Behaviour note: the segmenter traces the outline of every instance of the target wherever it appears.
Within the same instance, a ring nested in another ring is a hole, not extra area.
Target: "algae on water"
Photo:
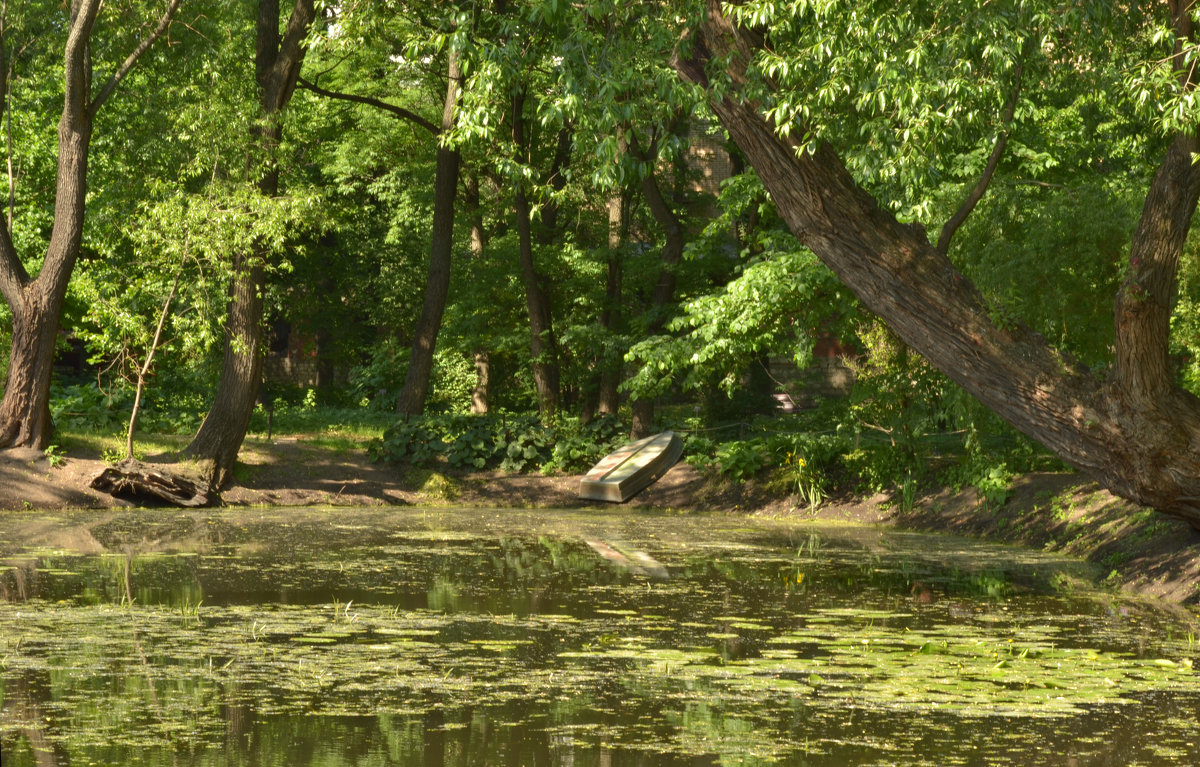
[[[63,515],[38,519],[37,535],[22,537],[21,515],[0,519],[0,749],[5,766],[41,764],[48,752],[61,764],[307,764],[319,752],[323,764],[728,764],[1062,764],[1069,755],[1080,763],[1171,765],[1198,761],[1200,736],[1195,620],[1100,591],[1057,594],[1052,586],[1071,561],[947,539],[736,520],[589,513],[463,512],[418,509],[401,511]],[[612,540],[648,553],[670,576],[650,578],[600,558],[586,540]],[[105,551],[82,552],[52,543],[72,539],[94,539]]]

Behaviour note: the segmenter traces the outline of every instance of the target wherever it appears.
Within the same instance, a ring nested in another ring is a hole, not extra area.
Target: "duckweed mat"
[[[0,521],[0,749],[4,767],[31,765],[725,765],[1176,765],[1200,762],[1200,687],[1196,615],[1109,593],[1092,585],[1094,574],[1071,560],[950,538],[711,516],[655,516],[634,513],[337,509],[328,511],[128,512],[5,515]]]

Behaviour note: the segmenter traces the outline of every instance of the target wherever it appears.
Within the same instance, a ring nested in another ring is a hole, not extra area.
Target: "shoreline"
[[[793,500],[754,482],[741,486],[711,481],[682,461],[657,482],[618,508],[687,513],[708,512],[878,526],[963,536],[1071,556],[1095,567],[1100,584],[1194,609],[1200,606],[1200,532],[1185,523],[1116,498],[1078,474],[1037,474],[1017,477],[1003,506],[988,507],[971,487],[957,492],[947,489],[916,499],[911,509],[903,510],[886,495],[830,499],[814,512],[794,506]],[[295,438],[251,439],[245,443],[232,484],[222,492],[219,507],[314,507],[457,506],[487,508],[599,508],[597,502],[577,498],[579,476],[416,470],[370,461],[365,449],[335,450]],[[137,505],[89,489],[88,482],[107,465],[97,458],[70,453],[50,458],[35,451],[0,452],[0,510],[120,509]]]

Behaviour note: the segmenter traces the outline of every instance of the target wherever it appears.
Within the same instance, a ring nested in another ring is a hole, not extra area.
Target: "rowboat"
[[[683,446],[680,437],[673,432],[667,431],[628,444],[610,454],[597,463],[581,480],[579,494],[581,498],[613,502],[624,502],[665,474],[680,458]]]

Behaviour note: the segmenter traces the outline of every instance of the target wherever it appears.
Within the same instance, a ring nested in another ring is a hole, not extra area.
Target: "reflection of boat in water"
[[[581,481],[579,492],[581,498],[622,503],[661,477],[682,455],[682,440],[673,432],[667,431],[631,443],[606,456],[589,471]]]
[[[585,543],[605,559],[636,574],[645,576],[655,580],[669,580],[669,572],[665,566],[646,552],[625,544],[610,544],[597,539],[585,539]]]

